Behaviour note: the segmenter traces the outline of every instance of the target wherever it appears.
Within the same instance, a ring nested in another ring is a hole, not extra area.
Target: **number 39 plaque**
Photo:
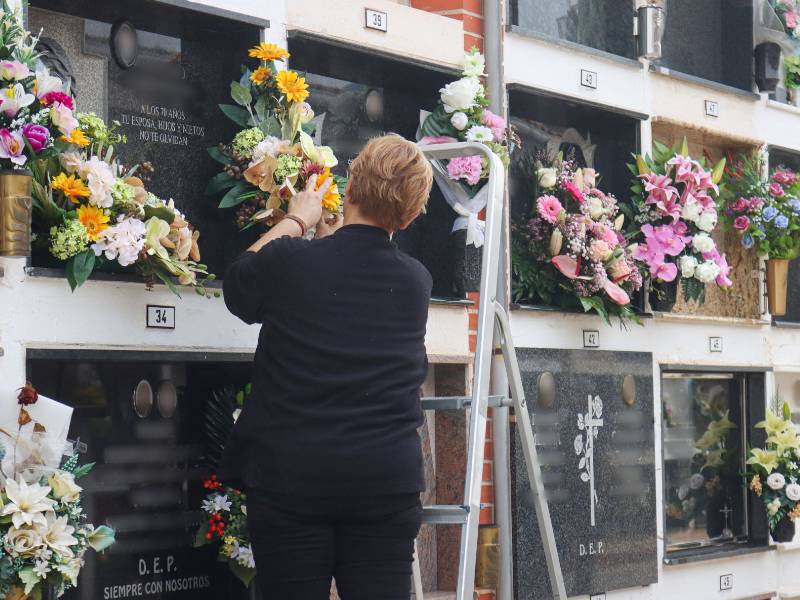
[[[147,305],[146,309],[146,326],[149,328],[175,329],[175,306],[151,305]]]

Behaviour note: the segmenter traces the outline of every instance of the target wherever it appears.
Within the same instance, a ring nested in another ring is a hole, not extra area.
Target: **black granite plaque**
[[[635,45],[632,31],[633,5],[632,0],[560,0],[511,0],[511,22],[518,27],[551,37],[576,43],[629,58],[633,58]]]
[[[670,69],[750,91],[753,85],[753,2],[749,0],[666,0],[666,22],[663,40],[663,56],[660,62]]]
[[[204,493],[200,481],[209,474],[204,459],[204,408],[213,388],[223,382],[240,385],[247,381],[248,364],[203,363],[156,361],[142,353],[139,361],[131,358],[115,359],[114,353],[107,353],[104,360],[66,356],[63,352],[52,357],[28,361],[28,376],[35,382],[39,392],[75,407],[69,434],[87,445],[80,462],[97,462],[91,473],[78,482],[84,487],[84,508],[93,524],[107,523],[115,529],[117,542],[102,554],[88,552],[78,587],[65,593],[64,600],[144,599],[148,600],[244,598],[246,589],[231,575],[226,564],[216,560],[216,547],[193,548],[193,539],[202,515],[200,508]],[[177,388],[177,406],[163,383],[167,380]],[[134,390],[142,390],[134,403]],[[149,383],[152,394],[145,393]]]
[[[518,349],[528,407],[533,418],[543,475],[568,595],[573,596],[646,585],[657,581],[657,560],[653,380],[652,354],[647,353],[541,349]],[[520,444],[514,437],[513,502],[515,583],[516,598],[553,598]],[[538,399],[538,378],[545,372],[552,373],[555,383],[555,396],[552,405]]]

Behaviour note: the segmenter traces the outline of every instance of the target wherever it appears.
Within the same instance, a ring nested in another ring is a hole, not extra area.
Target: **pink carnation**
[[[551,224],[555,223],[563,208],[560,202],[555,196],[549,195],[543,195],[537,201],[537,210],[540,216]]]
[[[492,131],[494,141],[499,143],[505,140],[507,125],[506,120],[487,109],[484,109],[482,116],[482,124],[490,128]]]
[[[788,28],[793,29],[797,26],[797,16],[793,10],[790,10],[785,13],[785,18],[786,24]]]
[[[480,180],[483,167],[481,156],[463,156],[451,159],[448,164],[447,168],[449,176],[453,180],[464,179],[470,185],[476,185]]]
[[[54,91],[46,94],[40,99],[40,103],[45,107],[55,103],[60,103],[71,110],[74,110],[74,103],[73,98],[69,95],[60,91]]]

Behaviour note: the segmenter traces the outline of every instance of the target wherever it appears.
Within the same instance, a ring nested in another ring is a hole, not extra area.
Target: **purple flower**
[[[763,209],[762,216],[764,220],[768,222],[772,220],[776,216],[778,212],[776,208],[772,206],[768,206]]]
[[[780,229],[784,229],[788,227],[789,223],[789,219],[785,215],[779,214],[775,219],[775,226]]]
[[[22,126],[22,132],[34,151],[38,154],[45,147],[49,140],[50,136],[48,129],[41,125],[30,123],[28,123]]]

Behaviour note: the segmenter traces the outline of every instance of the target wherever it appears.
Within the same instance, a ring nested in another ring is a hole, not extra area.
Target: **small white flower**
[[[45,579],[47,575],[51,570],[47,562],[43,560],[36,560],[33,569],[35,574],[41,579]]]
[[[475,125],[467,131],[466,137],[467,141],[486,143],[492,142],[493,136],[491,129],[488,127],[480,125]]]
[[[458,111],[453,113],[450,120],[453,127],[459,131],[463,131],[468,124],[468,118],[466,114],[460,111]]]
[[[485,75],[484,71],[485,67],[485,58],[480,52],[471,52],[465,55],[465,64],[463,74],[468,77],[479,77]]]
[[[776,491],[782,489],[787,484],[784,477],[781,473],[775,472],[767,476],[767,484],[771,489]]]
[[[702,487],[705,483],[705,479],[703,475],[699,473],[695,473],[690,477],[689,481],[689,485],[691,489],[696,490]]]
[[[786,486],[785,492],[787,496],[791,501],[796,502],[800,501],[800,484],[792,483]]]
[[[694,236],[692,240],[692,245],[695,250],[702,253],[709,252],[715,248],[715,244],[713,239],[707,234],[703,233]]]
[[[232,416],[235,424],[237,422],[242,410],[243,409],[238,408],[233,411]]]
[[[720,267],[712,261],[704,261],[696,267],[694,275],[698,280],[704,283],[709,283],[715,280],[720,272]]]
[[[213,512],[226,512],[230,511],[232,503],[228,500],[227,495],[222,495],[216,494],[212,499]]]
[[[686,278],[690,278],[694,276],[697,265],[698,267],[698,262],[696,258],[688,255],[685,255],[680,258],[679,263],[680,268],[682,277]]]
[[[247,568],[254,569],[255,565],[252,548],[249,544],[246,546],[238,546],[238,549],[236,557],[237,562],[241,565]]]
[[[767,504],[767,508],[769,516],[775,516],[779,511],[781,507],[780,500],[777,498],[771,502]]]

